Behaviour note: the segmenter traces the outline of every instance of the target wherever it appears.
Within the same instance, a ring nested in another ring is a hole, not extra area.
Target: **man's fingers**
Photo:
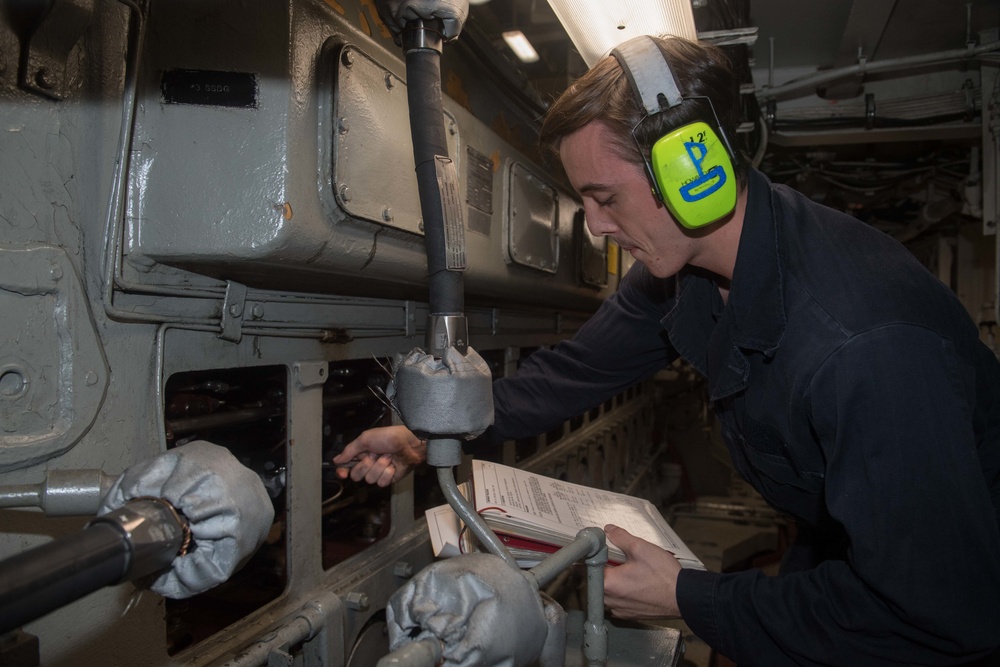
[[[346,445],[342,451],[332,458],[332,462],[336,464],[344,464],[351,460],[356,458],[361,454],[367,451],[368,447],[363,434]]]
[[[372,484],[377,484],[385,472],[387,467],[391,467],[392,461],[391,457],[387,455],[383,455],[374,461],[364,478],[367,483]]]
[[[627,553],[631,549],[635,547],[641,540],[632,535],[627,531],[613,524],[607,524],[604,529],[608,539],[621,549]]]
[[[374,463],[373,459],[366,453],[350,470],[350,478],[355,481],[361,481],[366,478],[367,474]]]
[[[396,471],[396,467],[390,462],[385,468],[381,475],[376,482],[379,487],[386,487],[390,485],[395,481]]]

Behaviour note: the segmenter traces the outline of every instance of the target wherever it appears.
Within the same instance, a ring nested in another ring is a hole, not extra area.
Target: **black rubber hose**
[[[428,266],[430,315],[455,315],[464,313],[463,272],[447,270],[444,216],[435,163],[436,156],[449,156],[443,120],[443,110],[441,94],[440,53],[432,49],[413,49],[406,52],[407,90],[414,157],[420,202],[424,225],[425,244]]]
[[[109,523],[97,523],[78,533],[65,536],[0,562],[0,635],[12,630],[105,586],[120,583],[128,570],[131,548],[123,531]]]

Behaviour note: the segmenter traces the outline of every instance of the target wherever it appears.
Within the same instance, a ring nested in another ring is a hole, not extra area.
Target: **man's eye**
[[[597,199],[595,201],[599,206],[604,207],[611,205],[614,201],[614,195],[603,200]]]

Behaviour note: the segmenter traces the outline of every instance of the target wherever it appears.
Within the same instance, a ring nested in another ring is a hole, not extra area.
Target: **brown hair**
[[[734,150],[733,165],[740,188],[746,185],[748,161],[735,144],[736,132],[740,117],[739,87],[729,57],[718,47],[672,36],[654,39],[665,56],[683,97],[711,99],[711,107],[704,99],[686,99],[684,103],[652,117],[635,132],[646,156],[657,139],[671,129],[696,120],[704,120],[714,127],[713,107]],[[592,122],[600,122],[610,129],[616,140],[614,148],[618,157],[641,165],[644,160],[633,140],[632,130],[645,114],[632,89],[625,73],[615,57],[610,55],[602,59],[567,89],[550,107],[543,120],[540,139],[542,146],[558,153],[560,141]]]

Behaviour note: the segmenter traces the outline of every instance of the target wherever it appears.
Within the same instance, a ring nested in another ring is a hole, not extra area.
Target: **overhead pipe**
[[[907,69],[927,65],[939,64],[952,61],[970,59],[994,51],[1000,50],[1000,40],[978,46],[937,52],[915,56],[902,57],[872,62],[866,62],[820,72],[776,87],[767,87],[756,90],[757,97],[766,100],[775,99],[789,93],[815,88],[822,84],[851,76]]]

